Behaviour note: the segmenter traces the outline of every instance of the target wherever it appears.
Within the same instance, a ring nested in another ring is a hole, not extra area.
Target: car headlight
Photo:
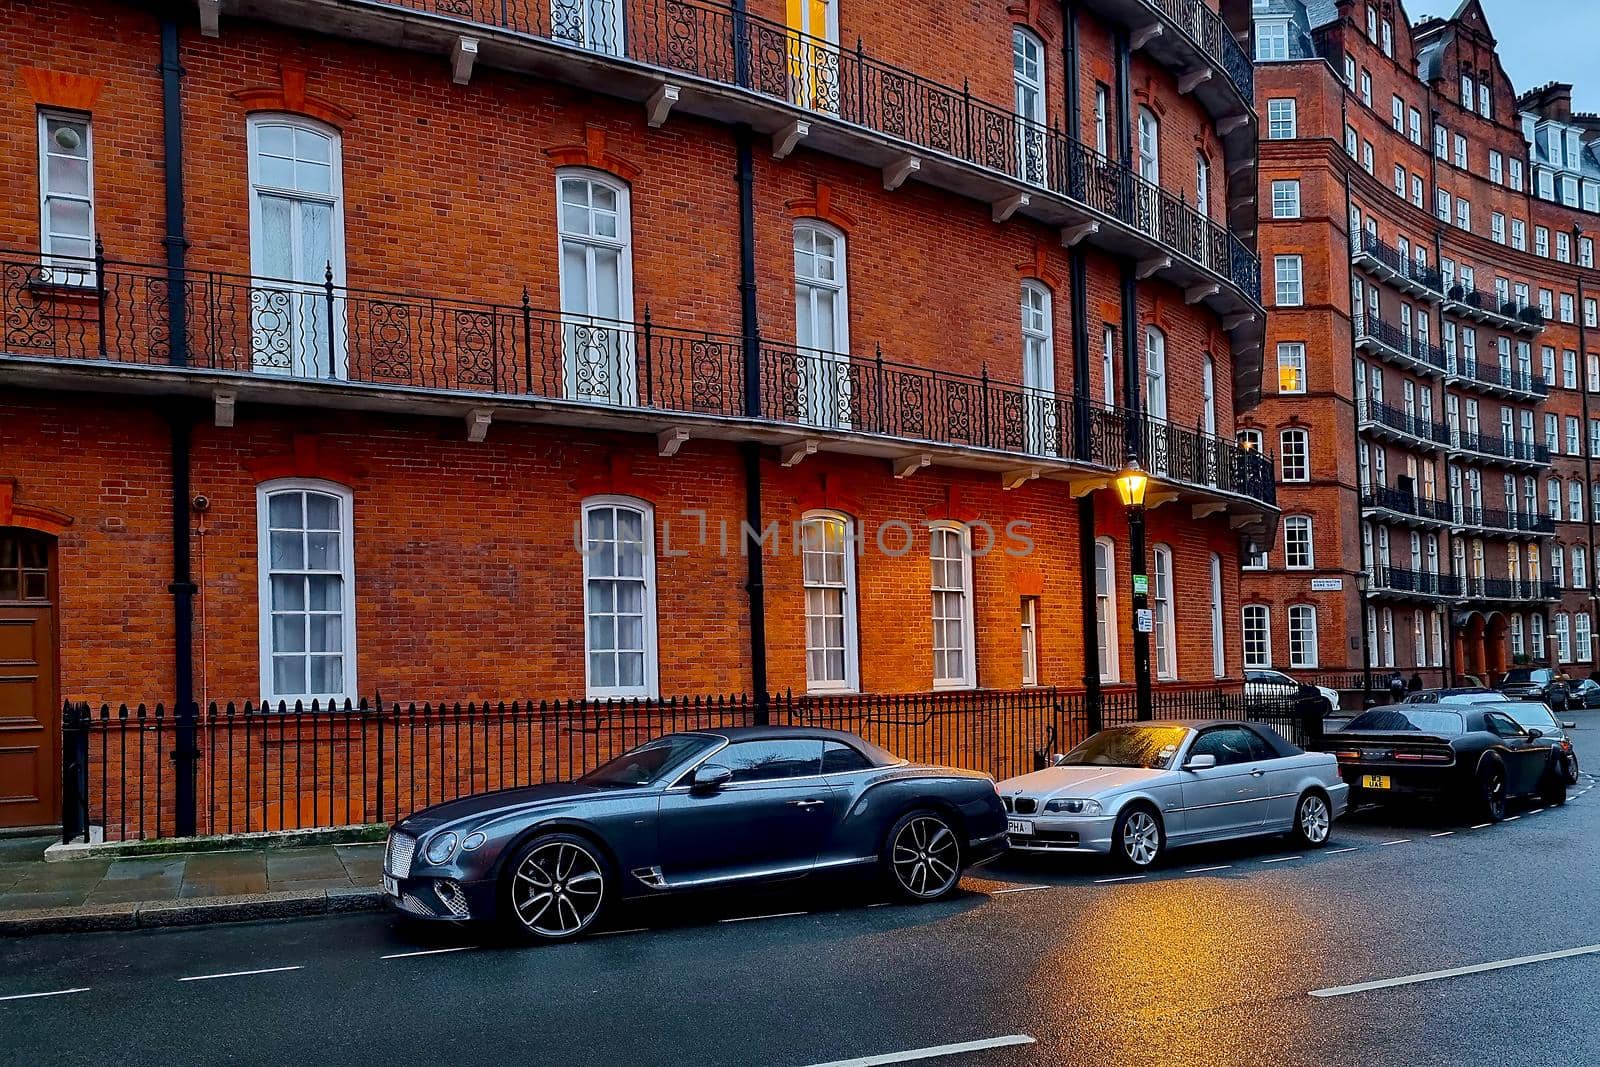
[[[1103,811],[1102,806],[1096,799],[1054,799],[1047,802],[1044,809],[1048,812],[1087,815],[1100,815]]]
[[[447,863],[455,851],[459,838],[452,832],[444,832],[431,839],[425,850],[424,855],[428,863],[435,865]]]
[[[486,836],[482,831],[470,833],[463,841],[462,846],[462,851],[472,851],[484,844],[486,840]]]

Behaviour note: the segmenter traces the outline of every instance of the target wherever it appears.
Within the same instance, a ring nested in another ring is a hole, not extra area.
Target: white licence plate
[[[1008,819],[1008,833],[1013,835],[1026,836],[1031,836],[1034,832],[1034,825],[1031,820],[1017,819]]]
[[[388,895],[398,897],[400,893],[397,880],[388,874],[382,876],[383,891]]]

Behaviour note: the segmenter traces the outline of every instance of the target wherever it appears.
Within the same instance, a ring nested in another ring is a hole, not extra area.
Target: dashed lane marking
[[[1523,816],[1519,815],[1513,815],[1515,816],[1510,816],[1503,821],[1509,822],[1518,820]]]
[[[871,1067],[944,1057],[1002,1047],[1035,1044],[1035,1039],[1031,1035],[1018,1034],[984,1039],[832,1061],[811,1065],[811,1067]]]
[[[1292,861],[1301,859],[1303,857],[1296,855],[1268,858],[1261,860],[1262,863],[1276,863]]]
[[[1445,831],[1429,835],[1434,838],[1439,838],[1451,836],[1456,832],[1454,831]]]
[[[386,960],[443,954],[471,950],[478,946],[456,946],[452,947],[422,950],[383,955],[379,959]]]
[[[1324,998],[1341,996],[1373,990],[1406,985],[1584,955],[1600,953],[1600,943],[1581,947],[1411,975],[1343,986],[1310,991],[1311,996]]]
[[[1389,846],[1407,843],[1411,843],[1411,839],[1395,839],[1382,842],[1382,846]]]
[[[1470,827],[1470,829],[1480,829],[1489,827],[1493,825],[1491,822],[1483,822],[1485,823],[1475,824]]]
[[[1002,889],[993,891],[990,895],[1000,895],[1056,888],[1050,885],[1026,885]]]
[[[732,917],[719,920],[720,923],[729,924],[768,919],[803,916],[809,913],[802,911],[793,911],[791,912],[775,913],[751,916]]]
[[[0,996],[0,1002],[25,1000],[32,999],[53,997],[86,992],[90,987],[78,987],[74,988],[51,991],[8,995]]]
[[[1351,846],[1328,851],[1327,855],[1334,855],[1358,851],[1358,847]]]
[[[1217,871],[1231,869],[1232,865],[1215,865],[1190,869],[1184,872],[1187,874],[1197,874]]]
[[[176,979],[180,982],[188,982],[230,978],[302,970],[302,965],[288,966],[194,976],[190,976]]]
[[[1096,879],[1094,884],[1104,884],[1140,880],[1144,879],[1146,876],[1142,874]]]

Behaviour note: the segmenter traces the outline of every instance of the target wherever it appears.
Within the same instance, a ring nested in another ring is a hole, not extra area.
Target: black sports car
[[[384,856],[384,888],[397,908],[416,917],[451,921],[494,920],[525,941],[562,941],[585,933],[613,900],[708,887],[801,877],[823,871],[875,868],[892,890],[909,901],[932,901],[953,892],[965,867],[991,859],[1006,849],[1007,818],[991,778],[975,772],[910,764],[852,734],[823,729],[749,727],[665,735],[612,760],[571,783],[518,788],[463,798],[423,809],[394,826]]]
[[[1539,731],[1526,729],[1492,705],[1444,704],[1405,704],[1370,710],[1352,720],[1345,728],[1324,736],[1311,747],[1336,754],[1342,778],[1350,785],[1350,804],[1408,798],[1465,801],[1491,822],[1504,818],[1509,797],[1537,796],[1552,805],[1565,803],[1568,781],[1554,747],[1540,742]]]

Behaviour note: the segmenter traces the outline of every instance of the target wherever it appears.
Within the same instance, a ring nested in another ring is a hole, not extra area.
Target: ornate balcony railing
[[[1001,378],[936,370],[872,356],[814,351],[741,336],[660,324],[647,307],[637,323],[536,309],[527,301],[505,304],[275,280],[204,270],[186,270],[175,290],[166,268],[98,260],[67,269],[0,254],[0,354],[82,360],[121,366],[241,374],[270,379],[343,383],[514,398],[535,398],[603,408],[744,419],[976,449],[1117,469],[1131,450],[1155,477],[1274,504],[1272,459],[1223,437]],[[187,324],[181,345],[173,345],[168,306],[180,291]],[[756,348],[759,381],[746,381],[746,344]]]
[[[1358,405],[1360,421],[1374,424],[1423,442],[1441,447],[1449,447],[1451,438],[1448,426],[1393,407],[1387,404],[1368,401],[1363,398]]]
[[[1512,462],[1547,466],[1551,461],[1551,453],[1547,446],[1489,434],[1464,431],[1455,431],[1452,436],[1452,448]]]
[[[1255,304],[1261,295],[1259,259],[1237,236],[1190,204],[1062,131],[1019,117],[1013,108],[974,97],[968,85],[948,86],[872,57],[859,40],[853,50],[729,6],[698,0],[379,0],[380,4],[486,24],[595,54],[630,59],[756,93],[826,118],[854,124],[922,150],[943,154],[1085,206],[1151,238],[1241,290]],[[1196,41],[1226,58],[1230,73],[1250,102],[1251,67],[1220,18],[1199,0],[1143,0],[1170,18],[1203,34]]]
[[[1460,595],[1462,584],[1460,576],[1382,565],[1375,568],[1372,587],[1377,591],[1430,596],[1455,597]]]
[[[1550,581],[1503,578],[1466,577],[1464,598],[1501,601],[1538,600],[1554,600],[1560,598],[1560,587]]]
[[[1389,275],[1414,283],[1429,292],[1435,299],[1442,299],[1444,295],[1443,277],[1440,271],[1415,261],[1405,255],[1397,248],[1388,244],[1375,235],[1359,229],[1352,234],[1358,257],[1362,255],[1369,257]]]
[[[1446,311],[1497,322],[1507,328],[1536,333],[1545,327],[1545,318],[1539,306],[1524,304],[1514,300],[1501,300],[1497,295],[1454,283],[1445,288]]]
[[[1361,494],[1361,507],[1365,509],[1380,509],[1442,523],[1450,523],[1455,515],[1449,501],[1431,498],[1393,487],[1370,487]]]
[[[1552,534],[1556,531],[1554,520],[1547,516],[1537,513],[1509,512],[1502,509],[1478,507],[1463,503],[1454,507],[1454,523],[1459,526],[1517,533]]]
[[[1424,341],[1396,325],[1366,314],[1359,313],[1354,317],[1358,343],[1369,339],[1392,355],[1408,360],[1421,368],[1442,374],[1446,369],[1447,361],[1444,349]]]
[[[1145,0],[1146,4],[1162,13],[1171,24],[1181,27],[1224,72],[1246,100],[1253,99],[1253,63],[1221,16],[1200,0]]]

